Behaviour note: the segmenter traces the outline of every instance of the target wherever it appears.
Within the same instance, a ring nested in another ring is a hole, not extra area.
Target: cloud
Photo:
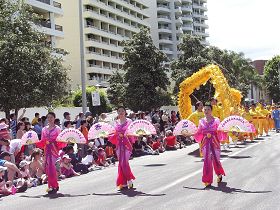
[[[261,0],[218,0],[208,0],[208,14],[209,33],[210,35],[209,40],[210,44],[224,49],[233,50],[239,52],[241,51],[245,53],[246,57],[253,59],[268,59],[277,54],[280,54],[280,28],[279,24],[280,16],[279,10],[280,6],[280,1],[276,0],[261,1]]]

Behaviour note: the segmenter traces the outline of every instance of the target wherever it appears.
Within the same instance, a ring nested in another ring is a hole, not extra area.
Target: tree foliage
[[[17,110],[24,107],[45,106],[50,107],[53,100],[59,100],[68,93],[68,82],[67,69],[62,64],[62,59],[52,55],[52,49],[44,44],[46,37],[37,31],[34,23],[40,18],[33,13],[31,7],[20,0],[16,1],[0,0],[0,76],[1,80],[0,87],[0,110],[3,110],[7,113],[13,109]]]
[[[264,71],[264,75],[265,85],[268,91],[269,96],[273,99],[274,102],[280,102],[280,77],[279,79],[280,75],[280,55],[276,56],[275,55],[272,59],[267,61],[265,65]]]
[[[246,95],[252,83],[259,86],[261,81],[260,77],[252,65],[250,60],[245,58],[243,53],[237,53],[232,51],[224,50],[212,46],[208,47],[205,46],[200,43],[200,39],[198,37],[185,34],[181,43],[178,48],[182,51],[182,55],[180,56],[178,60],[173,61],[171,65],[172,73],[172,78],[175,80],[176,84],[174,89],[174,93],[177,94],[179,90],[179,84],[186,78],[190,76],[197,71],[203,67],[209,64],[215,64],[219,66],[222,70],[229,83],[230,86],[239,90],[245,95]],[[205,86],[201,86],[201,88],[193,93],[193,100],[196,101],[196,98],[203,101],[206,101],[213,97],[215,91],[211,83],[207,82]]]
[[[104,90],[100,89],[97,90],[95,87],[88,87],[86,88],[87,106],[88,106],[90,111],[94,114],[98,114],[110,112],[112,111],[112,108],[109,102],[106,94]],[[73,105],[76,107],[81,107],[82,105],[82,91],[83,90],[79,89],[74,92],[73,93],[72,98],[73,96]],[[95,91],[98,91],[100,95],[100,100],[101,104],[102,105],[93,107],[92,104],[92,98],[91,93]]]
[[[109,80],[110,86],[111,87],[107,90],[108,98],[111,104],[116,107],[122,104],[123,105],[125,106],[125,97],[126,85],[124,81],[124,74],[121,73],[117,71],[113,73]]]
[[[166,105],[167,89],[170,82],[167,76],[167,72],[168,70],[163,64],[167,59],[166,55],[158,50],[154,45],[151,37],[149,33],[148,29],[142,28],[139,33],[135,34],[132,39],[125,42],[124,45],[124,59],[125,63],[123,67],[124,73],[124,83],[127,84],[126,87],[124,96],[125,100],[125,104],[134,111],[141,110],[150,110]]]

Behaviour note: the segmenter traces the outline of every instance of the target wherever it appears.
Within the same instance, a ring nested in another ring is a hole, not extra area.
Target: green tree
[[[125,102],[128,107],[134,111],[141,110],[151,110],[160,107],[166,103],[165,98],[163,98],[161,93],[167,91],[167,87],[170,83],[167,75],[168,70],[163,64],[167,59],[166,55],[158,50],[153,44],[153,42],[148,30],[149,29],[142,28],[139,33],[135,34],[132,39],[125,42],[124,45],[124,59],[125,63],[123,67],[125,74],[124,78],[127,85],[125,93]]]
[[[125,105],[125,97],[126,85],[124,81],[124,74],[121,73],[117,71],[113,73],[109,80],[110,86],[107,91],[108,97],[109,100],[112,105],[116,107],[122,105],[126,106]]]
[[[98,114],[110,112],[112,111],[112,108],[109,102],[106,94],[104,90],[100,89],[97,90],[95,87],[87,87],[86,90],[87,102],[87,106],[88,106],[90,111],[94,114]],[[80,88],[73,93],[73,105],[76,107],[81,107],[82,105],[82,91]],[[93,107],[92,104],[92,98],[91,93],[95,91],[98,91],[100,95],[100,100],[101,104],[102,105]]]
[[[0,76],[1,80],[0,87],[0,110],[5,111],[7,116],[12,109],[17,110],[24,107],[43,106],[51,107],[52,101],[59,100],[67,94],[68,88],[68,82],[67,69],[62,64],[62,59],[52,55],[52,49],[44,44],[45,36],[37,31],[34,22],[38,22],[39,17],[33,13],[31,7],[20,0],[16,1],[0,0]]]
[[[274,56],[272,59],[267,61],[265,65],[264,71],[264,75],[265,85],[268,91],[269,95],[273,100],[275,102],[280,102],[280,74],[279,70],[280,66],[280,55],[276,55],[278,56]]]

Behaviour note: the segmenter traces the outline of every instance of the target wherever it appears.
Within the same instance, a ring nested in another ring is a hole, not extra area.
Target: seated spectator
[[[116,160],[114,150],[114,145],[109,141],[108,141],[106,146],[105,149],[106,156],[109,163],[115,164]]]
[[[103,148],[99,148],[98,151],[96,163],[98,166],[102,166],[106,167],[109,166],[108,162],[106,160],[106,154]]]
[[[87,152],[86,158],[85,156],[82,160],[82,164],[86,165],[88,168],[95,164],[93,153],[93,150],[92,149],[88,149]]]
[[[22,150],[22,145],[21,140],[17,139],[15,139],[13,140],[10,141],[9,149],[10,147],[9,152],[11,155],[11,161],[12,163],[16,163],[16,156],[17,158],[18,154],[19,156]]]
[[[134,143],[133,148],[134,146],[134,151],[133,153],[134,157],[139,157],[145,155],[154,155],[159,154],[151,148],[145,141],[146,141],[146,138],[142,137],[138,137],[137,141]]]
[[[176,148],[177,143],[176,138],[173,134],[171,130],[167,130],[169,131],[166,131],[166,136],[164,140],[164,145],[166,150],[177,150],[177,146]]]
[[[82,159],[80,155],[80,157],[75,154],[74,155],[74,150],[73,146],[68,145],[66,150],[66,154],[71,158],[71,164],[72,164],[75,171],[80,173],[85,174],[89,172],[88,169],[89,168],[81,163]]]
[[[61,166],[61,173],[67,178],[75,176],[79,176],[80,174],[76,172],[75,171],[72,164],[71,165],[71,160],[72,160],[68,155],[64,155],[62,158],[60,168]]]
[[[54,122],[55,124],[56,125],[60,127],[61,125],[61,123],[59,118],[56,118]]]
[[[38,148],[37,148],[33,150],[31,157],[31,162],[29,166],[30,168],[30,173],[31,177],[36,178],[38,178],[44,180],[45,176],[44,173],[44,169],[42,157],[42,150],[41,150]]]
[[[19,167],[21,172],[22,178],[26,180],[26,185],[27,183],[28,188],[35,187],[38,185],[38,179],[34,178],[32,178],[30,174],[29,167],[30,162],[29,162],[25,160],[24,160],[20,162]]]
[[[86,119],[86,120],[88,124],[87,129],[88,127],[88,131],[90,129],[93,124],[94,119],[93,118],[92,116],[88,116]]]
[[[0,194],[5,195],[15,194],[17,190],[16,189],[13,184],[12,186],[11,184],[11,187],[7,187],[7,183],[8,184],[5,180],[4,176],[6,171],[7,171],[8,168],[6,167],[0,166]]]
[[[14,179],[16,174],[19,176],[17,177],[21,177],[21,173],[17,166],[15,164],[11,163],[11,154],[8,152],[2,152],[0,155],[0,166],[7,167],[8,169],[7,168],[8,175],[7,173],[8,177],[7,175],[8,180],[12,182]]]
[[[104,138],[97,138],[97,140],[96,138],[94,142],[96,147],[98,148],[102,147],[100,148],[105,148],[105,142]]]
[[[157,152],[162,153],[166,150],[165,149],[163,145],[161,137],[157,136],[153,142],[152,147],[152,149],[155,151],[159,151]]]

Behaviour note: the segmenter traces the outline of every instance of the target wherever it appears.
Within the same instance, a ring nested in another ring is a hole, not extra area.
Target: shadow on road
[[[199,188],[185,187],[183,187],[187,189],[198,190],[210,190],[219,191],[225,193],[231,194],[238,193],[252,194],[265,193],[270,193],[273,191],[253,191],[243,190],[238,188],[234,188],[227,186],[227,182],[222,182],[218,184],[218,187],[212,186],[208,188]]]
[[[250,156],[229,156],[229,158],[236,159],[242,159],[253,158]]]
[[[200,157],[199,149],[197,149],[192,152],[188,153],[188,155],[196,157]]]
[[[165,166],[167,164],[147,164],[149,165],[144,165],[144,167],[154,167]]]
[[[75,195],[67,194],[57,193],[55,194],[49,194],[34,196],[21,195],[20,197],[27,198],[41,198],[43,197],[51,199],[55,199],[65,197],[70,197],[68,198],[75,197],[81,197],[90,196],[91,194]]]
[[[116,193],[108,193],[104,194],[98,193],[94,193],[91,195],[102,196],[117,196],[124,195],[128,197],[146,196],[156,197],[159,196],[163,196],[167,194],[150,194],[139,191],[138,191],[134,188],[132,189],[128,189],[122,190]]]

